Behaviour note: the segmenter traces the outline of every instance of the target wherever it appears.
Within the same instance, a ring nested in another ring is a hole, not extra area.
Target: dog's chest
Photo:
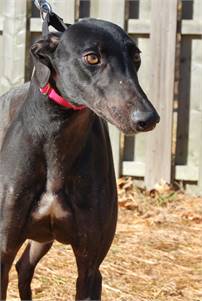
[[[65,209],[65,205],[64,202],[62,198],[56,194],[49,192],[47,192],[43,194],[37,206],[34,210],[32,214],[32,216],[34,219],[35,220],[40,220],[44,218],[49,217],[52,219],[62,219],[66,217],[68,217],[68,211],[66,207]]]
[[[37,203],[37,204],[33,209],[31,214],[31,218],[29,222],[27,236],[31,239],[42,242],[56,239],[57,240],[63,243],[70,243],[72,240],[72,235],[74,226],[73,219],[73,214],[71,210],[66,202],[67,201],[63,196],[49,192],[47,192],[42,195],[41,199]]]

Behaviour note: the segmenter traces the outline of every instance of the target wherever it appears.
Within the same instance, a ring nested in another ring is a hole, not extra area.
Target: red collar
[[[85,105],[81,105],[77,106],[73,104],[66,99],[61,96],[53,89],[49,83],[42,88],[40,88],[40,92],[44,95],[48,95],[48,97],[58,104],[64,107],[75,110],[81,110],[86,108],[86,106]]]

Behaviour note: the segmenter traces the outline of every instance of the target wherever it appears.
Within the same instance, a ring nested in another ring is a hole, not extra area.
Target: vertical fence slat
[[[92,2],[91,0],[90,16],[93,17],[108,20],[113,22],[117,24],[122,27],[124,27],[124,19],[125,1],[123,0],[93,0]],[[119,130],[110,124],[109,125],[109,130],[112,148],[113,153],[114,165],[115,169],[116,177],[119,177],[120,173],[120,134]]]
[[[190,99],[190,87],[191,65],[191,59],[190,61],[191,53],[191,37],[182,37],[181,44],[180,74],[184,74],[180,78],[179,88],[178,107],[178,118],[177,131],[176,152],[176,156],[175,161],[176,165],[186,165],[188,158],[188,147],[189,125],[189,121]],[[186,120],[186,123],[183,121]]]
[[[26,28],[26,0],[4,0],[4,10],[3,15],[4,19],[3,24],[3,66],[1,82],[1,93],[7,90],[13,86],[15,86],[24,82],[25,60],[25,50]]]
[[[74,23],[75,19],[75,0],[54,0],[52,1],[54,10],[59,16],[61,16],[66,23]]]
[[[188,160],[188,148],[189,124],[190,102],[190,88],[191,66],[191,50],[192,38],[189,36],[181,36],[180,51],[180,60],[179,69],[180,75],[183,74],[183,76],[180,76],[179,87],[178,101],[177,124],[177,135],[176,148],[175,165],[186,165]],[[192,8],[193,4],[190,0],[182,3],[182,19],[187,19],[191,20],[193,16],[193,10]],[[183,121],[186,120],[186,122]]]
[[[199,174],[198,185],[198,189],[197,189],[199,194],[202,195],[202,143],[200,143],[199,154]],[[200,137],[202,137],[202,113],[201,111],[201,115],[200,130]]]
[[[119,0],[113,1],[115,0],[92,0],[91,2],[91,6],[90,13],[91,17],[94,17],[110,21],[115,23],[122,27],[124,26],[125,6],[125,1],[123,0]]]
[[[198,139],[196,142],[196,148],[198,148],[198,141],[200,141],[202,136],[202,36],[201,34],[200,39],[196,40],[193,41],[193,47],[192,45],[193,55],[193,59],[194,61],[192,71],[192,77],[193,87],[191,90],[191,98],[192,96],[194,100],[195,98],[195,103],[198,103],[197,108],[198,108],[198,112],[199,130],[197,129],[199,134]],[[193,16],[195,21],[199,21],[199,23],[202,19],[202,4],[201,0],[195,0],[194,3],[194,7]],[[198,189],[197,189],[200,194],[202,193],[202,143],[200,143],[199,152],[199,170]],[[195,107],[196,109],[196,104]]]
[[[161,122],[154,131],[149,134],[147,141],[146,170],[145,179],[146,187],[151,188],[162,179],[170,183],[171,177],[171,152],[172,130],[172,117],[174,89],[175,52],[176,44],[177,7],[177,0],[151,0],[151,55],[152,59],[151,70],[151,99],[154,105],[157,109],[161,117]]]
[[[3,40],[2,42],[3,38],[2,34],[3,32],[2,33],[3,27],[3,1],[0,1],[0,95],[2,90],[1,85],[1,81],[3,66]]]
[[[178,118],[178,133],[177,138],[176,171],[182,170],[180,175],[183,179],[185,176],[185,172],[183,172],[183,168],[187,170],[186,175],[187,180],[198,181],[198,185],[187,183],[185,188],[189,191],[202,193],[202,149],[199,143],[202,133],[202,88],[201,84],[202,80],[202,43],[201,36],[196,37],[192,34],[188,35],[182,35],[181,50],[181,76],[179,88],[180,88]],[[196,1],[183,3],[183,19],[189,19],[190,25],[199,23],[202,17],[202,2],[199,0],[194,0]],[[194,176],[191,180],[192,170],[194,171]]]
[[[138,47],[140,48],[142,61],[141,66],[138,72],[138,77],[141,85],[143,89],[150,99],[150,72],[149,67],[152,60],[151,61],[150,48],[150,40],[147,36],[147,38],[141,38],[143,37],[139,38],[138,39]],[[146,139],[148,134],[145,133],[135,136],[135,140],[134,142],[135,146],[134,155],[134,160],[139,162],[143,162],[145,160],[146,146],[145,148],[146,143]],[[151,10],[151,1],[149,0],[140,0],[139,7],[139,20],[148,20],[149,22]]]

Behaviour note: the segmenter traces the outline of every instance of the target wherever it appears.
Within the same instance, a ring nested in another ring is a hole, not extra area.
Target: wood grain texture
[[[147,188],[153,188],[155,184],[163,180],[170,183],[171,179],[171,154],[172,132],[173,101],[174,91],[175,56],[176,36],[177,14],[177,0],[172,0],[168,1],[164,0],[151,0],[152,7],[151,10],[151,55],[152,59],[151,72],[151,100],[159,113],[161,118],[160,123],[155,130],[151,132],[147,140],[146,170],[145,181]]]
[[[149,99],[150,97],[150,89],[151,91],[150,82],[150,75],[151,73],[150,66],[152,62],[151,55],[151,48],[150,39],[146,38],[138,37],[137,42],[138,46],[141,51],[141,66],[138,72],[138,76],[140,84],[142,88],[148,97]],[[139,134],[135,136],[135,150],[134,157],[135,161],[140,162],[145,162],[146,150],[146,145],[147,133],[143,133],[145,134]],[[150,20],[151,8],[151,1],[149,0],[143,0],[145,1],[140,1],[139,6],[139,20]]]
[[[62,17],[65,23],[74,23],[75,19],[75,0],[52,0],[52,3],[54,11],[61,17]]]
[[[182,181],[198,181],[198,167],[194,166],[184,165],[176,165],[175,168],[175,180]]]
[[[195,21],[197,20],[192,21],[194,20],[182,20],[182,29],[181,31],[182,35],[197,35],[202,36],[202,22],[200,18],[199,20]],[[201,9],[202,8],[199,8],[199,13]],[[195,4],[196,6],[196,1]]]
[[[176,165],[181,164],[181,166],[176,166],[175,171],[176,172],[175,177],[179,177],[184,180],[190,180],[198,182],[198,186],[195,190],[202,194],[202,148],[200,143],[202,134],[202,54],[202,37],[190,35],[188,36],[184,35],[182,36],[181,51],[181,64],[180,68],[181,78],[179,88],[179,98],[178,121],[177,138],[176,161]],[[196,28],[196,24],[200,24],[202,16],[202,2],[197,0],[193,1],[193,9],[190,13],[189,9],[184,10],[183,18],[189,18],[189,20],[183,20],[182,23],[184,22],[192,28]],[[186,185],[187,190],[193,190],[193,185]],[[194,32],[190,30],[190,34]],[[187,3],[183,4],[187,6]]]
[[[110,21],[115,23],[122,27],[124,26],[125,8],[125,1],[123,0],[115,0],[117,1],[111,0],[93,0],[92,2],[91,0],[90,16],[93,17],[102,19]]]
[[[191,89],[190,93],[191,97],[191,104],[190,108],[191,108],[190,114],[191,114],[190,119],[192,123],[190,123],[190,131],[191,135],[194,135],[194,139],[192,143],[193,147],[189,154],[195,154],[196,160],[196,165],[198,165],[198,192],[202,194],[202,145],[201,141],[202,137],[202,34],[200,39],[194,39],[192,42],[192,58],[191,81]],[[201,23],[202,17],[202,0],[195,0],[193,10],[193,17],[195,22]]]
[[[131,162],[123,161],[123,165],[122,170],[124,175],[127,176],[144,177],[145,175],[145,164],[142,162]]]
[[[150,20],[138,19],[129,19],[128,22],[128,33],[131,34],[144,35],[148,35],[150,34],[151,26]]]
[[[3,34],[2,41],[3,63],[0,82],[0,92],[1,94],[6,91],[13,87],[18,85],[24,82],[25,64],[25,54],[26,32],[26,0],[3,0]]]
[[[4,2],[0,1],[0,92],[1,90],[1,79],[2,75],[3,63],[3,40],[2,42],[3,38],[2,34],[3,28],[3,3]]]
[[[128,22],[128,33],[132,34],[141,35],[149,35],[151,30],[151,24],[150,20],[138,19],[129,19]],[[202,21],[200,20],[196,21],[192,20],[182,20],[181,31],[182,35],[188,35],[201,36],[202,34]]]

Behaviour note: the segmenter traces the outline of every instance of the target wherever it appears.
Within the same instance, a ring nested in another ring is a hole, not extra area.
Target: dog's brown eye
[[[141,60],[140,53],[135,53],[133,59],[135,63],[139,63]]]
[[[87,64],[94,65],[98,64],[100,61],[99,57],[95,54],[93,53],[89,54],[88,54],[84,56],[85,61]]]

